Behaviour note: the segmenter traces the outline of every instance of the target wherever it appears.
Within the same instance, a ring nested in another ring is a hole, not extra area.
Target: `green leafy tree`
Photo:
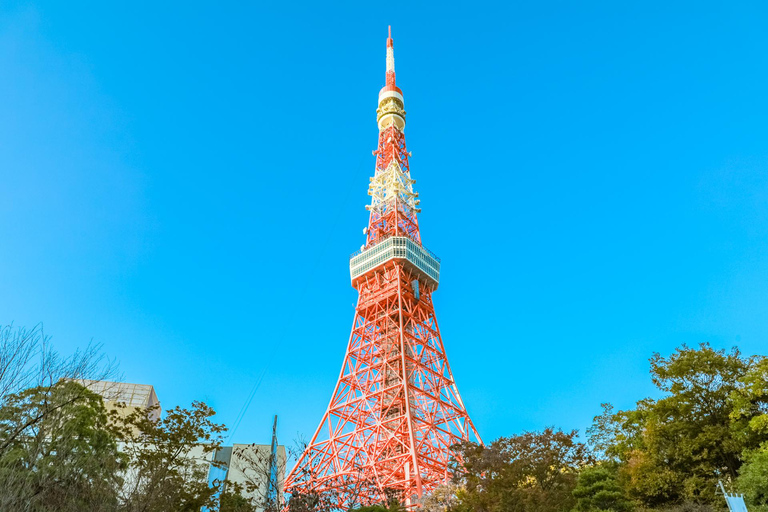
[[[627,497],[625,492],[618,479],[618,465],[609,463],[585,468],[579,474],[577,483],[572,493],[577,501],[573,512],[594,512],[601,511],[628,512],[633,509],[633,504]]]
[[[750,507],[760,507],[764,510],[768,510],[768,444],[766,444],[759,449],[748,452],[745,457],[745,462],[742,467],[739,476],[736,481],[738,490],[744,493],[747,502]]]
[[[731,415],[735,423],[735,429],[743,441],[748,447],[743,454],[744,463],[740,469],[736,484],[739,491],[745,493],[748,504],[753,508],[759,507],[763,510],[768,510],[768,359],[763,357],[758,360],[750,369],[741,381],[741,385],[731,396],[734,408]],[[762,442],[760,447],[753,449],[748,448],[757,442]]]
[[[737,388],[731,395],[732,408],[731,415],[734,431],[741,436],[741,441],[748,447],[768,440],[768,358],[764,357],[755,358],[745,375],[741,379]]]
[[[61,381],[53,386],[32,388],[7,396],[0,413],[0,510],[8,511],[19,510],[39,512],[50,511],[103,511],[114,510],[117,503],[117,491],[123,483],[121,475],[126,468],[126,457],[119,452],[115,429],[111,425],[101,397],[72,381]]]
[[[614,462],[627,461],[633,452],[645,449],[643,434],[648,414],[655,401],[646,399],[637,402],[637,409],[633,410],[615,412],[613,406],[609,403],[600,404],[604,411],[598,416],[594,417],[592,426],[586,431],[589,442],[596,457],[601,460]]]
[[[350,508],[350,512],[405,512],[405,509],[401,502],[401,494],[399,491],[392,489],[384,489],[385,498],[383,502],[378,504],[371,504]]]
[[[745,430],[757,413],[755,400],[742,395],[744,404],[743,415],[733,415],[737,408],[733,398],[745,389],[744,380],[760,359],[743,357],[736,348],[729,352],[714,349],[708,344],[701,344],[697,350],[683,346],[667,358],[655,353],[651,360],[651,378],[656,387],[667,396],[657,400],[647,399],[639,401],[635,410],[614,413],[607,407],[589,431],[592,444],[609,460],[621,462],[620,475],[630,496],[646,507],[668,506],[679,503],[718,503],[723,499],[716,496],[717,479],[733,480],[737,477],[744,449],[755,449],[761,437]]]
[[[463,467],[461,478],[464,487],[457,491],[458,500],[457,511],[489,512],[561,512],[572,508],[576,501],[572,494],[580,469],[593,461],[586,445],[576,441],[577,431],[567,433],[550,427],[540,432],[526,432],[520,435],[499,439],[487,446],[469,443],[461,445],[458,450]]]
[[[225,427],[212,421],[215,411],[202,402],[193,402],[191,409],[175,408],[169,411],[159,420],[151,419],[151,409],[137,409],[125,415],[118,410],[113,413],[114,421],[123,423],[122,436],[129,459],[130,468],[121,497],[124,512],[198,511],[204,508],[215,508],[222,484],[210,486],[207,477],[210,466],[219,464],[211,461],[213,453],[220,448]]]

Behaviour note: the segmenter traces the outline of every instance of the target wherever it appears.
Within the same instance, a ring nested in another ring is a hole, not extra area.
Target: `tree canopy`
[[[464,470],[461,478],[463,487],[458,493],[459,504],[455,507],[457,511],[498,512],[506,511],[517,512],[545,512],[557,510],[568,510],[576,503],[572,493],[579,470],[591,462],[591,457],[586,446],[576,440],[577,431],[567,432],[548,428],[540,432],[526,432],[520,435],[500,438],[487,446],[472,444],[465,444],[457,448]]]
[[[650,379],[657,390],[655,397],[639,399],[632,408],[617,411],[607,402],[586,433],[587,444],[575,432],[554,427],[502,437],[486,445],[466,443],[454,447],[453,479],[419,502],[424,512],[708,512],[724,509],[724,499],[717,494],[719,480],[731,491],[744,492],[750,512],[768,512],[768,357],[742,355],[738,349],[718,350],[705,343],[693,348],[683,345],[667,356],[654,353],[650,360]],[[272,497],[253,496],[270,464],[258,451],[246,450],[240,455],[252,478],[241,485],[208,479],[210,466],[223,466],[213,456],[221,447],[226,428],[215,421],[215,411],[202,402],[193,402],[190,408],[175,407],[158,416],[152,408],[106,408],[103,398],[82,386],[83,379],[114,374],[114,366],[93,347],[65,358],[54,351],[40,328],[26,329],[0,328],[0,510],[34,512],[72,511],[117,512],[205,511],[216,512],[276,512],[282,505]],[[286,508],[293,512],[334,512],[342,501],[338,495],[292,495]],[[385,503],[358,506],[369,482],[354,482],[353,498],[345,502],[357,512],[402,512],[401,496],[392,490]]]
[[[705,342],[694,349],[683,345],[668,356],[654,353],[650,360],[650,379],[659,392],[657,397],[638,400],[634,408],[617,411],[607,402],[587,432],[588,447],[577,441],[576,432],[567,433],[553,429],[500,438],[487,446],[463,445],[457,451],[459,478],[453,499],[441,499],[446,511],[579,512],[653,510],[705,511],[724,508],[726,502],[717,493],[719,480],[731,490],[745,493],[749,507],[764,507],[761,512],[768,511],[768,359],[761,356],[744,357],[736,348],[729,351],[715,349]]]
[[[730,483],[735,481],[742,465],[745,451],[756,449],[765,436],[758,431],[762,415],[759,404],[765,397],[761,392],[754,373],[766,360],[755,357],[743,357],[736,348],[729,352],[713,349],[709,344],[703,344],[697,349],[682,346],[667,358],[655,353],[651,360],[651,381],[665,395],[661,398],[639,400],[635,409],[615,412],[608,405],[589,431],[591,442],[603,456],[620,464],[619,470],[630,496],[647,508],[685,502],[700,503],[720,503],[723,498],[716,495],[718,479]]]

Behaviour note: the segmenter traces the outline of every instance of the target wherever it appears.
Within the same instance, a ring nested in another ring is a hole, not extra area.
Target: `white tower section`
[[[393,159],[384,171],[378,173],[370,179],[368,194],[372,196],[371,204],[365,207],[370,211],[375,211],[382,214],[391,207],[395,207],[396,202],[408,207],[418,213],[420,209],[416,206],[421,202],[418,198],[418,193],[413,190],[414,179],[410,178],[409,173],[405,172],[397,160]]]

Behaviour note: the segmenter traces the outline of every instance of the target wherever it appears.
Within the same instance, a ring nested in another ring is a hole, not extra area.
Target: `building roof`
[[[82,379],[79,382],[88,389],[102,396],[106,401],[119,402],[124,403],[129,406],[138,407],[147,407],[159,404],[159,400],[152,385],[88,380]]]

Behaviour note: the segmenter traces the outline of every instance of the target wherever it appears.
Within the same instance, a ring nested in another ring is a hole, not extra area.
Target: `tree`
[[[742,454],[744,462],[739,471],[739,475],[736,482],[738,490],[745,493],[747,501],[751,508],[759,507],[768,511],[768,358],[763,357],[757,360],[742,379],[739,388],[730,396],[734,406],[731,416],[736,423],[735,429],[747,447]],[[752,449],[748,447],[758,442],[762,444],[757,448]]]
[[[768,510],[768,444],[764,444],[761,448],[747,452],[745,456],[745,462],[742,467],[739,476],[736,481],[738,490],[744,493],[747,503],[751,507],[761,507]]]
[[[363,506],[356,508],[352,509],[348,512],[401,512],[405,510],[401,506],[397,505],[393,507],[382,504],[376,504],[372,505]]]
[[[740,380],[736,389],[731,393],[730,398],[732,405],[731,417],[736,434],[740,436],[742,443],[748,446],[754,446],[768,439],[768,357],[756,357],[745,374]]]
[[[126,467],[126,458],[119,450],[114,430],[111,426],[101,397],[72,381],[62,381],[50,387],[37,387],[7,396],[4,404],[0,409],[0,439],[3,447],[0,456],[0,510],[51,511],[112,511],[117,503],[117,490],[122,484],[121,474]]]
[[[244,495],[247,492],[243,486],[238,483],[229,483],[223,486],[222,482],[216,482],[213,484],[222,489],[218,497],[218,508],[213,508],[218,512],[268,512],[275,509],[268,509],[254,505],[254,500],[250,499]]]
[[[247,502],[256,509],[266,512],[276,512],[282,509],[284,504],[281,493],[283,483],[282,479],[286,469],[287,458],[281,446],[277,449],[273,457],[270,446],[252,444],[234,448],[229,467],[230,474],[235,472],[242,481],[242,489],[240,493]],[[277,479],[275,490],[270,488],[273,468]]]
[[[116,377],[117,373],[117,365],[105,357],[99,344],[90,344],[83,350],[77,350],[69,356],[64,356],[52,348],[51,337],[45,334],[41,323],[30,329],[8,325],[0,327],[0,406],[19,394],[31,388],[37,388],[40,392],[47,389],[51,394],[62,379],[80,381],[87,379],[99,380]],[[56,413],[59,406],[71,403],[47,400],[41,403],[36,412],[35,423],[44,420],[46,415]],[[0,456],[16,440],[16,436],[24,434],[24,428],[6,432],[6,437],[0,441]],[[72,393],[84,391],[83,387],[69,389]]]
[[[139,408],[123,416],[119,410],[113,411],[113,418],[116,423],[123,423],[121,434],[129,460],[130,469],[126,476],[126,484],[121,492],[122,510],[132,512],[195,511],[217,506],[216,502],[222,486],[220,481],[211,487],[207,479],[210,465],[221,467],[220,463],[213,461],[213,454],[220,448],[225,427],[212,421],[215,411],[202,402],[193,402],[191,409],[175,408],[167,411],[164,417],[156,421],[151,418],[152,408]]]
[[[0,400],[13,392],[29,387],[29,383],[33,380],[34,374],[31,362],[37,353],[43,337],[41,325],[30,330],[23,328],[15,328],[11,325],[7,325],[0,328]]]
[[[253,512],[259,508],[242,495],[243,486],[220,481],[208,482],[209,467],[222,465],[213,460],[213,454],[221,447],[221,434],[227,429],[211,420],[215,412],[203,403],[195,401],[191,409],[174,408],[157,421],[154,409],[129,408],[123,404],[108,412],[102,397],[83,385],[85,379],[102,380],[115,376],[115,366],[102,355],[97,344],[66,357],[55,351],[40,325],[32,329],[0,327],[0,490],[0,510],[34,512],[60,511],[133,512],[216,510],[220,512]]]
[[[382,503],[364,505],[352,508],[349,509],[349,512],[405,512],[405,509],[401,502],[401,492],[394,489],[384,489],[385,498]]]
[[[573,510],[575,512],[591,512],[602,511],[625,512],[632,510],[633,504],[627,497],[623,488],[619,483],[617,473],[618,465],[614,463],[604,463],[594,466],[584,468],[579,474],[577,483],[572,493],[577,502]]]
[[[576,441],[577,431],[565,432],[548,428],[541,432],[526,432],[520,435],[506,438],[502,437],[487,446],[465,443],[457,448],[463,465],[463,474],[459,477],[465,488],[458,491],[459,504],[454,508],[459,511],[494,512],[508,511],[519,512],[560,512],[572,508],[576,502],[571,493],[575,486],[579,469],[593,461],[585,445]]]
[[[638,402],[636,409],[614,413],[608,405],[589,431],[592,444],[608,459],[620,462],[619,475],[631,497],[648,507],[666,506],[684,502],[701,503],[716,503],[720,500],[715,493],[718,479],[733,480],[738,474],[744,450],[756,448],[761,437],[744,430],[757,413],[754,401],[744,397],[744,415],[735,415],[734,397],[746,389],[743,381],[760,358],[744,358],[736,348],[728,352],[714,349],[706,343],[694,349],[683,346],[666,358],[657,353],[651,359],[651,378],[656,387],[667,395],[657,400],[645,399]]]
[[[101,380],[117,377],[117,366],[103,355],[100,345],[91,343],[83,350],[78,350],[68,356],[64,356],[54,349],[50,337],[44,333],[43,325],[39,324],[31,328],[17,327],[10,325],[0,326],[0,405],[4,401],[6,396],[22,391],[31,387],[52,386],[62,379],[88,379]]]
[[[420,510],[424,512],[443,512],[454,509],[459,505],[458,496],[461,488],[457,483],[450,482],[439,486],[427,496],[423,497]]]

